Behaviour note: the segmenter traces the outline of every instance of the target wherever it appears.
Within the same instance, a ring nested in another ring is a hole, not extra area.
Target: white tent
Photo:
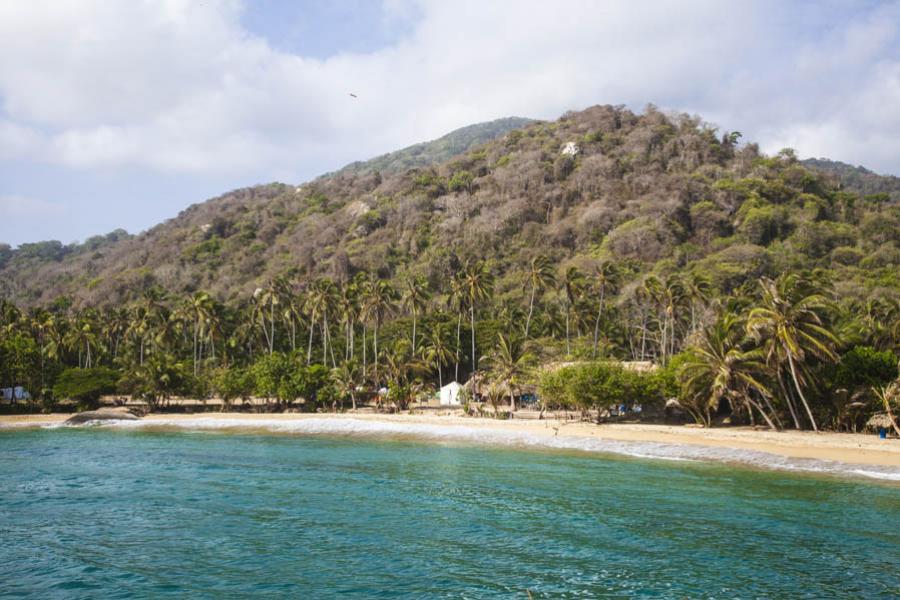
[[[444,386],[440,389],[440,405],[458,405],[461,403],[459,398],[462,385],[455,381],[454,381]]]

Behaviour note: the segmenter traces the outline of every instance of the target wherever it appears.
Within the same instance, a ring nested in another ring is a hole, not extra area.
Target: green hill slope
[[[707,273],[723,291],[759,276],[799,268],[833,269],[848,294],[860,295],[896,285],[894,269],[899,261],[900,209],[878,196],[863,198],[797,161],[791,153],[766,158],[754,144],[737,145],[711,127],[686,115],[672,117],[652,109],[641,115],[610,106],[598,106],[548,122],[537,122],[508,132],[459,156],[437,164],[390,172],[406,161],[427,163],[466,145],[458,131],[426,152],[404,151],[348,168],[298,187],[276,184],[237,190],[190,208],[139,236],[113,235],[73,249],[47,242],[0,254],[0,288],[6,297],[25,305],[41,304],[66,295],[77,305],[121,302],[154,285],[178,294],[205,288],[224,300],[245,298],[277,275],[303,279],[324,274],[341,280],[363,270],[389,279],[411,274],[423,275],[442,293],[461,262],[470,257],[486,258],[500,276],[497,289],[510,300],[520,292],[522,272],[535,255],[546,255],[559,265],[616,261],[634,276],[675,270]],[[488,135],[483,124],[465,135]],[[520,123],[506,120],[492,124],[501,129]]]
[[[350,175],[366,173],[394,174],[413,168],[425,167],[440,164],[476,146],[497,138],[510,131],[524,127],[535,122],[532,118],[508,117],[464,127],[453,131],[435,140],[424,142],[365,161],[354,162],[333,173],[325,174],[323,178],[338,175]]]

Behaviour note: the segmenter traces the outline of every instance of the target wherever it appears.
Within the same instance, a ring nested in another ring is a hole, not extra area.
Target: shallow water
[[[305,435],[281,436],[88,428],[0,432],[0,593],[44,598],[99,597],[456,597],[533,597],[688,598],[883,598],[900,596],[900,489],[895,485],[757,470],[700,462],[664,462],[549,450],[541,451],[364,437]]]

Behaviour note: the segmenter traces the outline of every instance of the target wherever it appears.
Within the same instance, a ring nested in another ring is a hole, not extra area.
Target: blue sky
[[[0,241],[14,244],[51,238],[71,242],[121,227],[136,233],[176,214],[183,208],[235,188],[276,180],[296,184],[344,164],[437,136],[470,123],[511,115],[552,119],[569,110],[608,102],[638,109],[651,102],[664,109],[697,114],[727,130],[738,129],[769,152],[792,146],[803,156],[825,156],[900,175],[900,2],[662,2],[495,0],[278,1],[274,0],[0,0]]]

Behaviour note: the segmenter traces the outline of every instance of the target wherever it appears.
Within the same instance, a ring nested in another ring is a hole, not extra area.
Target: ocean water
[[[98,427],[0,431],[0,596],[50,598],[270,598],[527,598],[618,598],[900,598],[900,487],[895,483],[817,474],[781,472],[699,461],[664,461],[560,449],[528,449],[381,436],[188,431]]]

